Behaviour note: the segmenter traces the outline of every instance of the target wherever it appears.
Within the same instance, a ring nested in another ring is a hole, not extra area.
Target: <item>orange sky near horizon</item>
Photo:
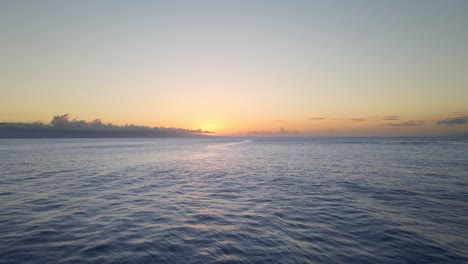
[[[418,118],[409,119],[398,116],[385,116],[357,118],[337,118],[312,116],[299,119],[267,120],[257,120],[245,118],[240,120],[227,122],[221,119],[191,120],[188,122],[178,121],[180,122],[161,122],[156,120],[149,122],[141,122],[125,121],[123,122],[108,120],[100,118],[103,123],[112,123],[115,125],[124,125],[128,124],[141,125],[153,127],[165,126],[166,127],[177,127],[191,129],[200,129],[213,132],[217,136],[244,137],[279,137],[338,136],[433,136],[448,135],[467,132],[466,125],[456,126],[436,124],[442,120],[467,119],[468,113],[461,112],[443,116],[439,116],[431,118],[430,116],[421,116]],[[81,118],[76,116],[70,115],[70,119],[84,120],[89,122],[97,118]],[[50,122],[51,118],[47,119],[33,119],[46,124]],[[33,120],[24,120],[25,123],[31,123]],[[14,121],[3,120],[6,122],[12,122]]]

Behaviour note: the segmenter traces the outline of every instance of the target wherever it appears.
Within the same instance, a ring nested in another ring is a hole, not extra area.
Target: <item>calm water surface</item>
[[[217,138],[213,139],[46,139],[0,140],[0,263],[468,263],[468,141],[461,139],[426,138],[242,139]]]

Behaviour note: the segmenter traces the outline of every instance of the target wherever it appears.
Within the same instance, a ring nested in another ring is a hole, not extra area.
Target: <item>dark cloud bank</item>
[[[438,125],[447,125],[451,126],[456,125],[461,125],[468,124],[468,116],[462,116],[460,117],[459,117],[443,120],[437,122]]]
[[[128,125],[120,126],[109,123],[102,123],[99,118],[90,122],[75,119],[71,120],[69,114],[54,116],[52,120],[49,124],[44,124],[40,122],[28,123],[0,123],[0,138],[146,138],[169,137],[194,137],[207,136],[213,132],[207,131],[176,128],[137,126],[132,124]]]

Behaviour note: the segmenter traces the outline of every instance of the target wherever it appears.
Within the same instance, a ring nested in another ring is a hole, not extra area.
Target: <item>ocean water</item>
[[[468,263],[468,140],[452,138],[194,138],[188,139],[40,139],[0,140],[0,263]]]

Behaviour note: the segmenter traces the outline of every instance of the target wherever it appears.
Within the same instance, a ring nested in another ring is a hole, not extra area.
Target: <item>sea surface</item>
[[[468,263],[468,139],[459,138],[202,138],[162,139],[22,139],[0,140],[0,263],[303,263]]]

